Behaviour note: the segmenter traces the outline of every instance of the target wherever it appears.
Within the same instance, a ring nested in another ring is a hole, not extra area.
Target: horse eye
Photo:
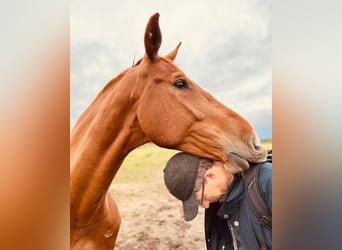
[[[178,88],[181,89],[183,89],[188,88],[188,84],[184,81],[186,80],[180,79],[179,79],[175,81],[173,85]]]

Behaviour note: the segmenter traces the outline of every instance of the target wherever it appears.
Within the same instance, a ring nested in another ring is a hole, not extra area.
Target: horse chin
[[[232,173],[239,173],[249,169],[250,165],[248,160],[238,154],[232,153],[229,155],[229,159],[226,164],[227,169]]]

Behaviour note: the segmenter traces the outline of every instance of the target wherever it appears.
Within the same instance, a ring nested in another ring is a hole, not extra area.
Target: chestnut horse
[[[122,72],[108,83],[78,119],[71,133],[70,152],[71,167],[70,172],[70,239],[71,249],[113,249],[115,244],[121,221],[116,204],[108,190],[121,164],[128,153],[137,147],[148,142],[152,142],[162,147],[180,150],[197,156],[227,163],[230,159],[234,159],[238,169],[245,169],[249,167],[248,162],[262,162],[266,156],[266,152],[259,144],[259,140],[253,128],[245,119],[219,102],[193,82],[173,63],[180,45],[164,57],[159,56],[158,52],[162,39],[159,23],[159,14],[155,13],[148,21],[144,35],[145,55],[138,63]]]

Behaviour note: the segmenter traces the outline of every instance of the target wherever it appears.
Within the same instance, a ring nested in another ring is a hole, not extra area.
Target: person
[[[198,205],[205,207],[205,236],[207,249],[215,250],[218,249],[237,249],[241,250],[272,249],[272,234],[271,229],[261,228],[258,219],[254,214],[245,194],[244,177],[243,172],[237,173],[233,173],[228,166],[221,163],[199,158],[195,156],[182,152],[170,157],[164,169],[164,181],[168,190],[173,196],[182,201],[184,217],[186,221],[194,220],[198,212]],[[272,163],[266,162],[261,165],[259,176],[259,186],[266,205],[272,214]],[[263,244],[259,241],[262,233]]]

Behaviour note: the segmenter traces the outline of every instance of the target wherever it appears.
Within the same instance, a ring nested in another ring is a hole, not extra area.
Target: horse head
[[[248,162],[260,162],[266,159],[266,151],[260,145],[259,139],[250,123],[238,114],[218,101],[194,82],[180,69],[173,62],[177,54],[180,44],[172,51],[164,57],[157,55],[162,41],[162,37],[159,25],[159,14],[157,13],[150,18],[146,27],[144,39],[145,47],[145,55],[136,66],[137,75],[132,93],[135,104],[137,119],[144,134],[150,141],[162,147],[177,149],[201,157],[223,162],[227,162],[233,159],[239,170],[248,168]]]

